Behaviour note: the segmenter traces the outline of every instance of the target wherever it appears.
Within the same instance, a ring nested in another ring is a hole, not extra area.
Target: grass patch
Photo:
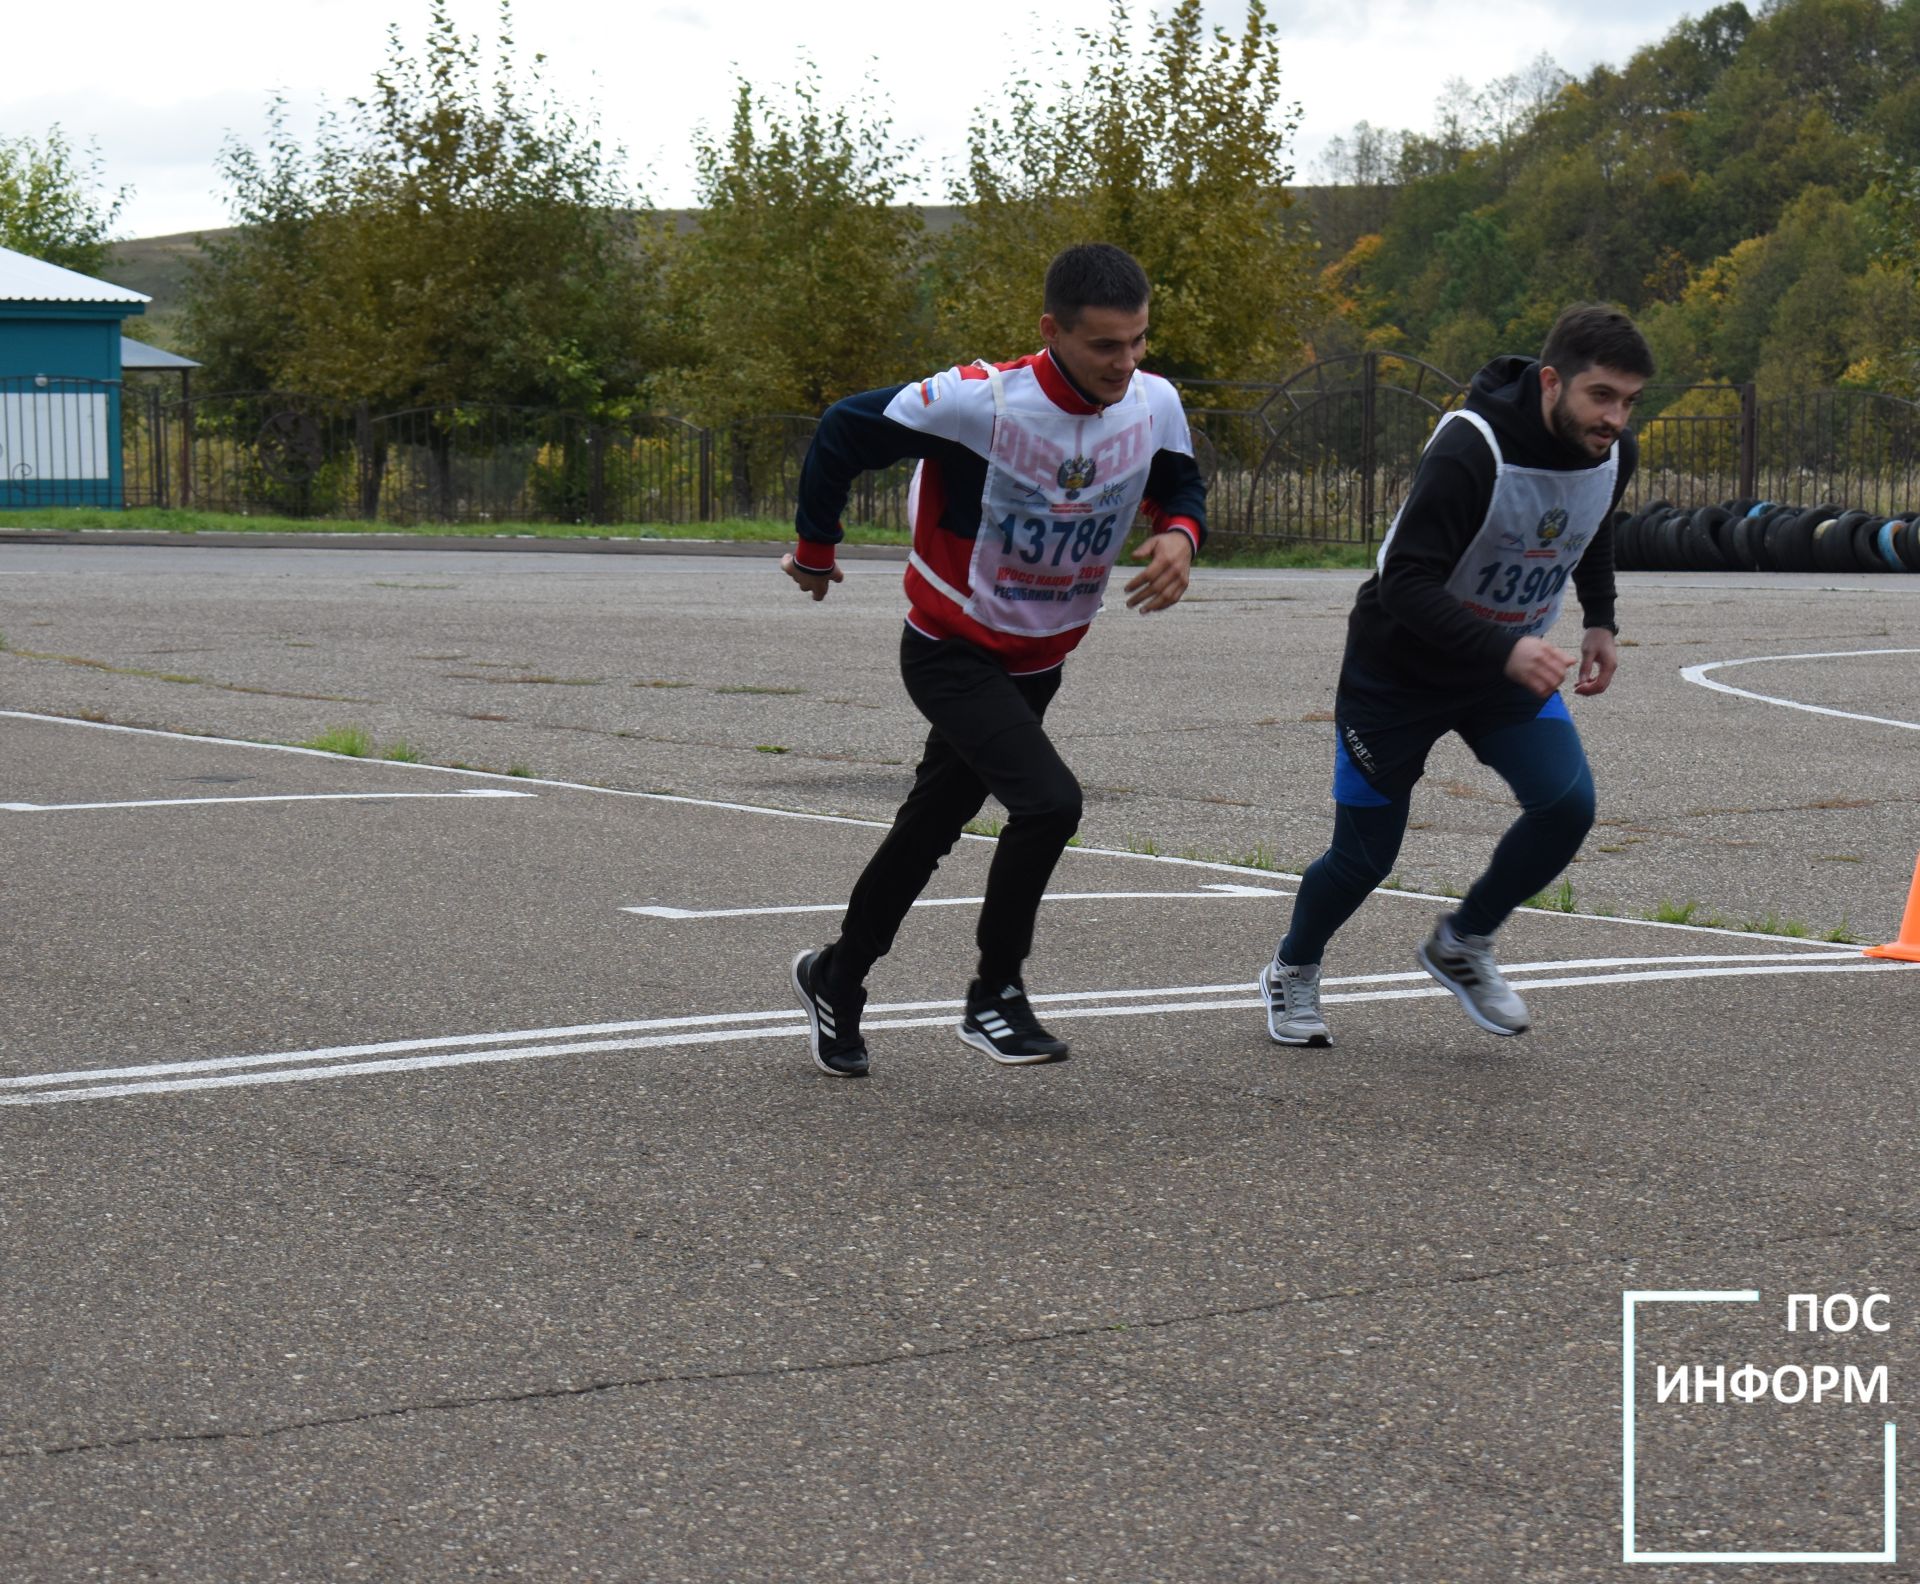
[[[1683,905],[1664,900],[1657,909],[1640,916],[1657,923],[1682,924],[1731,932],[1751,933],[1801,939],[1818,939],[1836,944],[1860,944],[1846,919],[1822,931],[1800,919],[1782,916],[1772,911],[1760,916],[1741,919],[1724,917],[1714,913],[1701,913],[1699,902],[1690,900]]]
[[[457,523],[402,523],[341,519],[311,519],[144,507],[118,511],[88,508],[40,508],[0,513],[0,530],[31,533],[110,530],[151,532],[357,536],[396,535],[425,538],[508,538],[538,540],[737,542],[790,544],[795,534],[792,519],[731,518],[707,523],[596,524],[512,521]],[[1217,549],[1204,552],[1199,564],[1209,567],[1287,569],[1363,569],[1373,564],[1378,545],[1324,543],[1230,544],[1223,535]],[[909,546],[912,536],[903,530],[849,523],[843,542],[852,545]]]
[[[1782,917],[1771,911],[1762,917],[1731,925],[1727,927],[1749,932],[1798,938],[1808,938],[1813,932],[1805,921]]]
[[[721,685],[713,690],[719,695],[746,695],[789,696],[805,694],[806,689],[796,687],[744,685]]]
[[[1150,838],[1129,835],[1124,842],[1124,851],[1145,856],[1160,856],[1160,851],[1156,843]]]
[[[504,537],[549,540],[653,540],[790,542],[795,534],[791,519],[726,519],[714,522],[607,524],[507,521],[454,523],[365,521],[356,519],[300,518],[144,507],[118,511],[84,508],[34,509],[0,514],[0,529],[27,532],[113,530],[142,532],[337,535],[385,534],[428,538]],[[847,524],[845,543],[908,546],[911,537],[905,531]]]
[[[520,762],[511,763],[506,774],[513,777],[524,778],[532,778],[535,773],[532,768]]]
[[[783,745],[761,744],[755,746],[755,751],[761,753],[779,755],[790,752],[789,747]]]
[[[1536,894],[1523,905],[1528,907],[1571,914],[1577,911],[1573,887],[1570,880],[1563,877],[1554,889]]]
[[[373,742],[368,733],[359,727],[349,725],[328,728],[316,737],[300,742],[296,746],[317,751],[358,758],[370,757],[373,751]]]
[[[293,745],[299,747],[354,758],[372,758],[401,763],[424,763],[424,754],[404,741],[396,741],[380,749],[371,734],[354,724],[331,726],[315,737]]]
[[[1655,909],[1644,916],[1652,922],[1670,924],[1689,924],[1693,922],[1700,905],[1696,900],[1689,900],[1683,904],[1676,903],[1668,899],[1664,899]]]
[[[992,816],[981,816],[967,822],[962,828],[965,833],[991,838],[997,838],[1005,828],[1005,822]]]

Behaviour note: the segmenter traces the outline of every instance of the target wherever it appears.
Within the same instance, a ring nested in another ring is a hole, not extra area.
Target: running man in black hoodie
[[[1331,1043],[1320,1005],[1320,965],[1328,941],[1393,867],[1407,822],[1411,796],[1433,743],[1452,730],[1511,787],[1523,810],[1456,911],[1441,918],[1416,955],[1428,973],[1457,997],[1473,1022],[1495,1034],[1516,1035],[1530,1028],[1529,1010],[1499,973],[1491,938],[1515,907],[1550,883],[1570,861],[1594,821],[1594,785],[1560,688],[1577,666],[1574,693],[1589,696],[1605,692],[1617,667],[1612,519],[1637,463],[1637,445],[1626,424],[1654,365],[1645,341],[1626,315],[1601,306],[1576,306],[1561,314],[1538,360],[1502,356],[1476,374],[1465,408],[1442,417],[1352,613],[1336,698],[1333,845],[1305,873],[1288,931],[1258,979],[1274,1041],[1302,1046]],[[1578,658],[1547,642],[1570,582],[1580,601],[1584,630]]]

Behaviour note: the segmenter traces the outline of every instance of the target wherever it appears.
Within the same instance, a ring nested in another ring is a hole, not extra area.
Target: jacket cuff
[[[1617,634],[1616,601],[1611,599],[1582,602],[1584,628],[1609,628]]]
[[[1199,551],[1203,537],[1203,530],[1196,520],[1181,514],[1157,519],[1154,525],[1155,532],[1180,531],[1186,534],[1192,543],[1195,553]]]
[[[831,572],[835,565],[835,545],[803,538],[796,541],[794,560],[797,567],[809,573],[824,574]]]

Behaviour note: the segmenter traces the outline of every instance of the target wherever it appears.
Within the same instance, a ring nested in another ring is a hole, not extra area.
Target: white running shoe
[[[1494,957],[1491,937],[1456,934],[1449,916],[1442,916],[1426,941],[1417,950],[1418,961],[1431,977],[1453,993],[1474,1023],[1495,1035],[1516,1035],[1526,1032],[1533,1024],[1526,1005],[1501,974]]]
[[[1329,1047],[1332,1042],[1320,1006],[1320,965],[1292,966],[1276,959],[1259,970],[1258,987],[1268,1009],[1268,1025],[1270,1036],[1276,1043],[1299,1046]]]

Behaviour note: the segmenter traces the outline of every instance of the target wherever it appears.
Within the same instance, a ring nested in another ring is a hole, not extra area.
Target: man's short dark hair
[[[1604,304],[1578,304],[1564,311],[1553,326],[1540,355],[1541,366],[1554,368],[1565,382],[1569,383],[1591,367],[1599,366],[1651,379],[1656,367],[1645,338],[1625,313]]]
[[[1051,261],[1045,277],[1043,307],[1064,329],[1071,329],[1084,309],[1091,307],[1134,312],[1148,305],[1150,285],[1141,265],[1125,250],[1107,243],[1085,243],[1068,247]]]

